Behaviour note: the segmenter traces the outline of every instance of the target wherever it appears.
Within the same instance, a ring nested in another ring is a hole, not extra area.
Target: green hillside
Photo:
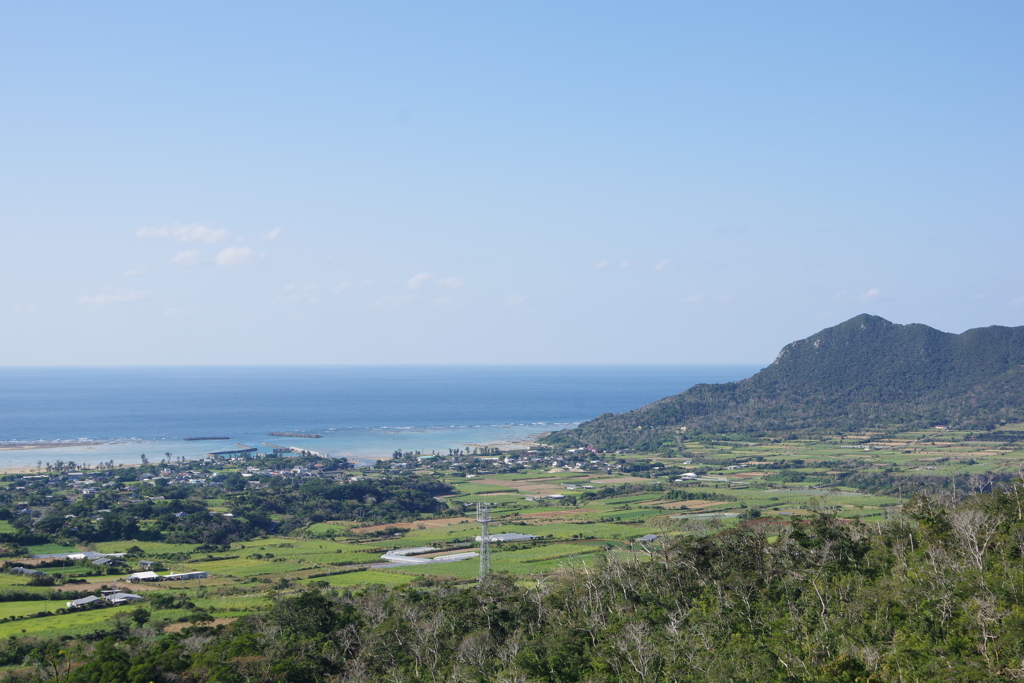
[[[1024,419],[1024,327],[992,327],[973,329],[960,334],[945,333],[921,324],[897,325],[879,317],[864,314],[784,347],[772,364],[747,380],[721,384],[703,384],[625,414],[606,414],[572,429],[547,436],[546,442],[566,445],[583,443],[605,449],[628,448],[654,450],[677,436],[713,433],[765,434],[816,431],[845,432],[878,427],[916,428],[945,424],[961,429],[983,429]]]

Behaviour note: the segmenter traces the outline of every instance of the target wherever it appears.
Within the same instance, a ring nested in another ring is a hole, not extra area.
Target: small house
[[[66,604],[67,608],[78,608],[94,604],[102,600],[98,597],[90,595],[76,600],[68,601]]]
[[[13,567],[9,569],[9,573],[15,574],[19,574],[27,576],[38,576],[43,575],[46,573],[41,571],[31,569],[24,567]]]
[[[172,572],[161,578],[164,580],[180,580],[203,579],[208,578],[208,572],[202,571],[196,571],[194,572],[189,572],[177,574]]]

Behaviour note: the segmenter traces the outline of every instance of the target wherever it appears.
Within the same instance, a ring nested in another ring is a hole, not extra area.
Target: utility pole
[[[491,569],[490,562],[490,543],[489,524],[491,520],[489,512],[490,505],[487,503],[477,503],[477,520],[481,525],[480,547],[479,558],[479,569],[478,582],[483,582],[490,574]]]

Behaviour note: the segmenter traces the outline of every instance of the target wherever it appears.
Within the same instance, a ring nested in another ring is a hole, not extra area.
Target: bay
[[[510,443],[587,420],[603,413],[626,411],[701,383],[733,381],[755,374],[760,365],[539,365],[535,366],[334,366],[0,367],[0,440],[6,449],[0,452],[0,468],[26,467],[56,460],[138,462],[143,452],[153,461],[165,453],[192,458],[239,443],[267,450],[262,444],[302,447],[335,456],[343,455],[364,464],[388,455],[396,449],[446,452],[449,448]],[[269,432],[317,433],[323,438],[270,437]],[[228,441],[185,441],[186,437],[226,436]]]

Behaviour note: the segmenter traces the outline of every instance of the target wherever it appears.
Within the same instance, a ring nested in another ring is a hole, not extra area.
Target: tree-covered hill
[[[1004,422],[1024,420],[1024,327],[992,327],[973,329],[960,334],[945,333],[921,324],[897,325],[879,317],[864,314],[784,347],[772,364],[746,380],[721,384],[704,384],[624,414],[606,414],[572,429],[547,436],[548,443],[574,444],[583,443],[604,449],[625,448],[655,449],[680,434],[721,433],[762,434],[776,432],[826,431],[838,432],[877,427],[916,428],[946,423],[954,428],[985,429]]]

